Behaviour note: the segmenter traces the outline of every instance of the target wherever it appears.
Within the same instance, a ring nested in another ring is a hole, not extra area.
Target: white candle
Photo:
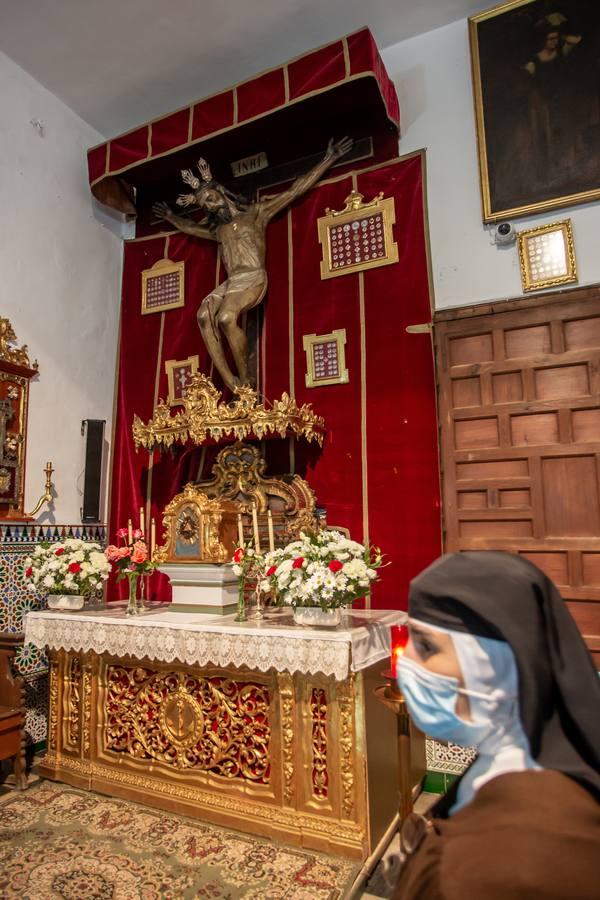
[[[151,520],[151,560],[153,557],[156,544],[156,525],[155,520],[153,517]]]
[[[275,549],[274,534],[272,513],[270,509],[268,511],[268,526],[269,548],[272,553]]]
[[[238,534],[238,538],[239,546],[242,547],[244,546],[244,537],[242,517],[239,513],[237,517]]]
[[[128,543],[131,545],[133,541],[133,536],[132,521],[130,518],[128,521]]]
[[[142,537],[145,537],[145,532],[144,511],[143,507],[140,507],[140,530],[142,534]]]
[[[260,539],[258,525],[257,508],[255,503],[252,508],[252,513],[253,527],[255,548],[256,552],[260,552]]]

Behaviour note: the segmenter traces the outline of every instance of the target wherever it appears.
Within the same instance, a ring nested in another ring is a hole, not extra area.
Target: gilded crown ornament
[[[9,346],[17,340],[15,332],[8,318],[0,317],[0,359],[12,363],[37,370],[38,366],[37,359],[31,367],[29,359],[27,344],[19,348],[13,348]]]
[[[135,446],[149,449],[170,447],[175,443],[185,444],[188,440],[199,446],[209,438],[217,440],[231,435],[239,440],[252,435],[260,439],[273,433],[283,437],[291,433],[322,445],[324,433],[324,420],[314,412],[310,404],[297,405],[295,400],[285,393],[269,406],[259,400],[257,392],[248,385],[238,385],[234,391],[234,399],[228,403],[220,401],[222,395],[205,374],[196,373],[191,379],[182,402],[185,410],[172,415],[170,406],[161,399],[155,408],[153,418],[146,423],[135,415],[132,428]]]

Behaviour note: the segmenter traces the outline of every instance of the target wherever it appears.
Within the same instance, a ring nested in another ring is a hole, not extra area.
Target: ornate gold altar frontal
[[[237,539],[237,516],[243,507],[233,501],[222,498],[210,499],[199,486],[189,483],[165,508],[163,516],[163,544],[154,551],[153,558],[155,562],[225,563],[231,560]]]
[[[9,319],[0,317],[0,518],[22,520],[31,518],[24,513],[24,503],[29,383],[39,370],[37,360],[31,366],[26,346],[18,347],[10,346],[18,340]]]
[[[61,650],[49,652],[50,667],[48,743],[40,774],[79,787],[133,800],[301,846],[354,858],[367,858],[394,820],[397,808],[395,752],[382,754],[379,747],[394,747],[394,722],[374,696],[378,666],[353,674],[342,682],[326,676],[230,669],[204,668]]]
[[[141,311],[142,315],[166,311],[184,306],[184,262],[174,262],[168,259],[160,259],[151,268],[142,271],[142,298]]]
[[[571,219],[562,221],[518,232],[517,237],[523,290],[527,292],[577,282],[577,272]]]
[[[341,383],[348,383],[349,376],[345,361],[346,329],[339,329],[327,334],[321,335],[311,334],[303,336],[303,346],[306,354],[307,370],[305,377],[305,383],[307,387],[315,387]]]
[[[222,394],[205,374],[197,373],[191,377],[182,401],[185,410],[172,415],[169,405],[161,399],[155,408],[153,418],[147,423],[143,423],[136,414],[132,428],[136,448],[169,448],[175,443],[185,443],[189,440],[198,445],[210,438],[217,440],[230,435],[238,439],[253,435],[259,438],[275,433],[282,438],[291,433],[322,445],[324,430],[324,420],[315,414],[309,403],[298,407],[295,401],[286,393],[269,407],[259,400],[257,392],[246,384],[237,387],[235,399],[228,403],[220,401]]]
[[[398,262],[398,246],[393,238],[393,224],[395,224],[395,207],[393,198],[383,198],[383,192],[379,193],[371,202],[364,203],[362,194],[354,190],[346,197],[344,210],[336,211],[326,208],[325,216],[318,218],[318,236],[323,249],[323,258],[321,262],[321,278],[325,279]]]

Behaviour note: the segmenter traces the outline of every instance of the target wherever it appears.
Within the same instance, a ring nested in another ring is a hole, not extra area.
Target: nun
[[[536,566],[520,556],[502,552],[466,552],[443,556],[412,581],[409,596],[409,641],[398,667],[399,685],[415,724],[431,738],[477,749],[475,760],[431,811],[427,820],[412,815],[403,825],[402,848],[408,854],[394,895],[397,900],[587,900],[600,897],[600,679],[575,623],[553,583]]]

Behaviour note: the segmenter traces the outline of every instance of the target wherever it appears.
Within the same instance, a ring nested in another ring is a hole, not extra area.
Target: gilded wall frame
[[[393,226],[395,222],[395,207],[393,197],[384,198],[382,192],[369,202],[363,203],[363,195],[353,190],[346,199],[344,209],[337,211],[327,208],[324,215],[317,220],[319,242],[322,246],[321,279],[327,279],[398,262],[398,248],[393,236]]]
[[[339,329],[327,334],[320,335],[312,334],[303,336],[303,345],[306,355],[307,370],[305,374],[305,381],[306,387],[316,387],[328,385],[349,383],[349,376],[345,360],[346,329]]]
[[[165,371],[167,376],[168,388],[168,393],[167,402],[171,407],[184,405],[185,389],[189,383],[192,376],[198,372],[199,364],[199,355],[193,355],[184,360],[165,360]]]
[[[485,222],[528,215],[600,198],[600,157],[597,150],[600,139],[600,5],[580,0],[573,0],[555,10],[543,0],[512,0],[469,18],[472,71],[483,215]]]
[[[577,272],[571,220],[566,220],[518,232],[518,245],[521,275],[524,293],[577,282]]]
[[[141,314],[145,315],[169,310],[183,306],[185,301],[184,292],[184,262],[174,262],[168,259],[160,259],[150,268],[142,271],[142,280],[141,291],[142,295],[141,308]]]

